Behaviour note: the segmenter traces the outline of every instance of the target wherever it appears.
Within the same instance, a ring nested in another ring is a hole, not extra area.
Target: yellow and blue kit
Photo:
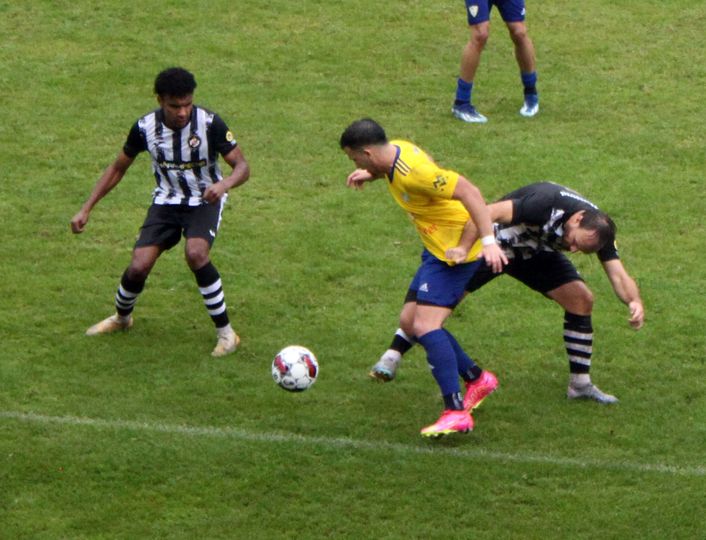
[[[464,226],[470,217],[468,212],[461,202],[452,198],[460,175],[451,170],[441,168],[422,150],[410,142],[399,140],[390,141],[398,150],[392,169],[386,175],[390,192],[399,205],[406,211],[412,220],[426,249],[438,259],[452,265],[454,263],[445,256],[446,249],[458,246]],[[481,242],[477,241],[469,252],[467,262],[475,261],[482,249]]]

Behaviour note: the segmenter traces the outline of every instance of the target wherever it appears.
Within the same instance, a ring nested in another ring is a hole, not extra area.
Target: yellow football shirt
[[[394,199],[410,216],[427,250],[440,260],[453,264],[445,255],[445,250],[457,246],[465,224],[469,218],[469,214],[461,202],[452,198],[459,176],[456,172],[441,168],[422,150],[408,141],[394,140],[390,143],[399,149],[391,172],[386,175],[390,192]],[[474,261],[482,250],[481,242],[477,241],[470,250],[467,261]]]

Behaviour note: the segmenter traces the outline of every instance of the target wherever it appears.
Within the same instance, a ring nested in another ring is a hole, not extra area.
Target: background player
[[[422,435],[433,437],[455,432],[466,432],[474,428],[470,411],[482,397],[493,390],[497,384],[495,377],[477,366],[462,349],[450,332],[443,328],[443,323],[463,296],[465,284],[481,264],[476,260],[481,251],[492,271],[498,272],[507,260],[495,241],[488,211],[480,191],[466,179],[455,172],[441,168],[425,153],[410,142],[398,140],[389,141],[382,127],[372,119],[362,119],[351,124],[341,135],[340,146],[358,168],[347,177],[347,186],[362,189],[365,183],[384,177],[392,197],[409,214],[423,242],[422,262],[409,288],[408,301],[412,313],[410,324],[426,352],[429,365],[443,396],[444,411],[437,422],[420,430]],[[465,257],[454,262],[445,257],[446,250],[457,245],[471,216],[477,224],[482,240],[474,244]],[[467,391],[464,400],[460,395],[459,374],[465,381]]]
[[[596,253],[618,298],[626,304],[630,311],[629,323],[637,330],[644,325],[644,307],[635,281],[629,276],[619,258],[615,245],[615,226],[611,219],[589,201],[571,189],[549,182],[528,185],[513,192],[489,206],[491,217],[496,223],[496,237],[510,261],[502,271],[556,302],[564,308],[564,340],[569,362],[570,380],[566,396],[571,399],[588,398],[603,403],[613,403],[618,401],[616,397],[605,393],[592,384],[590,374],[593,345],[592,311],[593,307],[593,296],[576,269],[562,251],[589,253]],[[396,333],[391,346],[372,369],[371,376],[386,381],[394,379],[402,355],[412,346],[414,331],[402,310],[400,329]],[[475,291],[499,275],[481,266],[466,286],[469,293]],[[461,259],[468,253],[469,240],[465,239],[462,244],[448,253],[452,260]],[[464,237],[472,238],[469,227]]]
[[[455,100],[452,110],[453,115],[463,121],[473,123],[485,123],[488,119],[476,110],[472,104],[472,90],[481,54],[488,40],[490,27],[489,17],[492,7],[496,6],[506,24],[515,49],[515,56],[520,69],[521,80],[524,88],[524,102],[520,112],[521,116],[530,117],[535,116],[539,110],[539,101],[536,87],[537,77],[535,63],[535,53],[533,44],[527,33],[525,22],[525,0],[465,0],[468,22],[472,35],[463,50]]]
[[[158,74],[154,88],[160,108],[141,117],[133,126],[122,149],[113,163],[107,167],[87,200],[70,222],[73,233],[83,232],[92,208],[119,183],[140,152],[148,151],[152,159],[152,166],[157,185],[153,195],[153,201],[134,247],[130,264],[123,274],[115,298],[116,314],[87,329],[86,335],[104,334],[130,328],[133,324],[132,310],[150,272],[161,253],[177,244],[182,234],[186,238],[185,253],[187,263],[194,275],[208,312],[217,330],[217,343],[212,352],[213,357],[234,352],[240,340],[230,324],[219,272],[210,260],[210,249],[216,237],[228,191],[246,182],[250,174],[249,166],[231,131],[218,115],[192,103],[196,82],[191,73],[182,68],[169,68]],[[231,173],[224,178],[218,165],[218,154],[232,167]]]

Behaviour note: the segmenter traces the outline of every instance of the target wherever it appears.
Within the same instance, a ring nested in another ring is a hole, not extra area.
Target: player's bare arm
[[[465,261],[474,243],[479,237],[478,229],[472,219],[469,219],[465,226],[460,240],[458,246],[449,249],[446,253],[446,257],[458,264]],[[487,205],[491,221],[494,223],[508,224],[512,221],[513,209],[512,201],[501,201]]]
[[[490,216],[492,222],[502,224],[509,224],[512,222],[513,214],[513,204],[511,200],[502,200],[488,205],[488,209]]]
[[[83,232],[91,211],[94,206],[121,181],[125,173],[135,159],[130,157],[121,150],[113,163],[106,168],[96,184],[91,194],[79,211],[72,219],[70,223],[72,232],[76,234]]]
[[[494,240],[494,232],[489,211],[481,194],[479,189],[464,177],[460,176],[453,194],[453,198],[462,202],[476,225],[481,238],[492,238],[492,241],[484,241],[483,248],[483,257],[487,265],[490,266],[495,273],[502,271],[503,266],[508,262],[507,258],[503,252]]]
[[[630,311],[630,316],[629,323],[635,330],[639,330],[644,324],[644,307],[639,293],[639,289],[635,281],[628,274],[620,260],[614,259],[602,263],[605,271],[610,281],[615,293],[621,301],[627,305]]]
[[[209,186],[204,192],[203,199],[207,202],[212,204],[221,199],[226,192],[245,183],[250,178],[250,167],[238,145],[222,158],[232,167],[231,173],[220,181]]]

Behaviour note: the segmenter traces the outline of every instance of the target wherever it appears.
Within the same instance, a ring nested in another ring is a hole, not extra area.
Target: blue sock
[[[458,105],[468,103],[470,105],[473,82],[467,82],[460,78],[457,78],[457,86],[455,102]]]
[[[521,72],[521,77],[522,83],[524,87],[524,94],[537,94],[536,84],[537,82],[537,75],[536,71],[529,73],[525,73]]]
[[[460,388],[458,375],[456,355],[453,347],[446,333],[443,329],[438,329],[427,333],[418,339],[419,343],[423,346],[427,354],[427,360],[432,369],[432,374],[440,388],[442,396],[460,393]]]
[[[458,343],[453,335],[445,329],[443,330],[447,335],[456,355],[458,374],[466,381],[472,381],[477,379],[482,374],[482,370],[467,354]]]

